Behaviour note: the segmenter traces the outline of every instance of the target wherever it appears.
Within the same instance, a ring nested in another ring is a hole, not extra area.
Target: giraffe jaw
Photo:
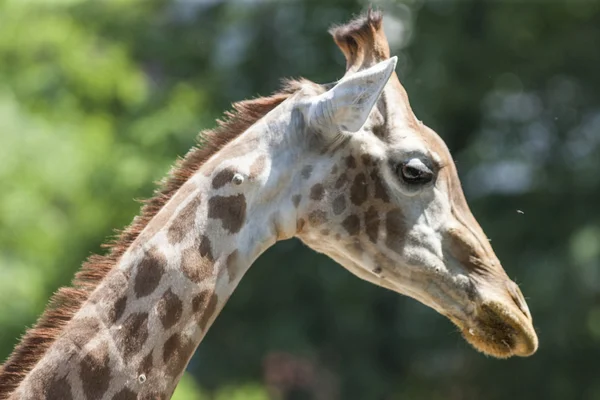
[[[465,340],[477,350],[485,354],[498,358],[508,358],[514,356],[526,357],[535,353],[538,347],[538,339],[532,321],[531,314],[516,285],[508,279],[505,283],[506,291],[500,290],[470,279],[463,279],[455,286],[451,284],[443,284],[441,280],[432,285],[430,280],[428,294],[426,295],[396,281],[392,288],[397,292],[409,296],[430,307],[451,320],[460,330]]]

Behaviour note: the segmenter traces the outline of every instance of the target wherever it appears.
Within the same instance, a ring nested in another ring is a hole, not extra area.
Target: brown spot
[[[376,243],[378,238],[379,228],[379,220],[378,213],[375,207],[371,206],[365,214],[364,219],[365,217],[365,222],[366,232],[368,236],[372,243]]]
[[[102,398],[109,386],[111,378],[111,370],[109,364],[108,343],[103,342],[88,353],[81,362],[80,367],[80,376],[82,383],[83,390],[87,399],[95,400]]]
[[[227,269],[229,282],[231,282],[235,279],[237,274],[238,252],[239,251],[235,250],[227,257],[226,263],[226,267]]]
[[[170,244],[176,244],[182,241],[187,233],[193,230],[195,223],[196,212],[201,203],[201,197],[199,193],[179,212],[172,222],[167,232],[167,237]]]
[[[212,253],[210,239],[206,236],[202,235],[201,237],[200,235],[200,243],[198,247],[201,256],[206,258],[213,263],[214,259]]]
[[[153,367],[153,350],[150,350],[149,354],[143,359],[140,365],[140,369],[139,373],[143,373],[147,375],[152,371]]]
[[[137,393],[136,393],[131,390],[127,388],[123,388],[123,389],[113,396],[112,400],[136,400],[137,398]]]
[[[385,243],[387,247],[396,252],[401,253],[402,246],[404,241],[405,231],[405,225],[403,213],[400,209],[395,209],[388,212],[386,218],[386,230],[387,234]]]
[[[129,360],[131,356],[138,353],[148,338],[148,313],[135,313],[127,317],[118,333],[118,337],[125,360]]]
[[[138,265],[134,286],[134,290],[138,298],[144,297],[152,293],[158,285],[164,273],[164,267],[166,264],[166,259],[155,247],[146,252],[142,260]]]
[[[73,319],[71,328],[66,332],[65,336],[69,341],[79,348],[83,348],[87,344],[97,335],[100,330],[100,324],[97,319],[89,317],[79,318]]]
[[[374,135],[382,139],[386,137],[386,128],[385,124],[381,124],[379,125],[375,125],[372,127],[372,131]]]
[[[290,126],[294,128],[296,132],[304,133],[306,128],[306,125],[304,116],[302,112],[299,108],[294,108],[291,113],[290,124]],[[276,132],[278,128],[275,128]]]
[[[341,235],[338,233],[335,234],[335,239],[339,241],[341,239]]]
[[[73,399],[70,385],[66,377],[64,377],[59,379],[55,379],[50,382],[45,398],[49,400],[56,399],[67,400],[71,400]]]
[[[199,283],[213,274],[213,265],[212,261],[202,257],[199,248],[192,247],[184,250],[182,253],[181,268],[186,277],[195,283]]]
[[[261,174],[265,167],[266,156],[265,155],[261,155],[254,161],[250,167],[250,173],[249,178],[253,179],[257,177]]]
[[[311,226],[318,226],[322,224],[327,220],[326,216],[327,216],[325,212],[321,210],[313,210],[308,216],[308,221]]]
[[[217,295],[213,293],[210,298],[200,318],[199,325],[203,332],[206,328],[209,321],[214,314],[218,303],[218,299]]]
[[[208,213],[209,218],[220,219],[222,223],[223,228],[227,230],[231,233],[238,233],[246,219],[246,203],[245,196],[242,194],[225,197],[221,196],[214,196],[209,200]]]
[[[346,184],[348,181],[348,177],[346,173],[345,172],[341,174],[336,181],[335,186],[336,189],[339,189],[346,185]]]
[[[126,250],[131,248],[132,242],[137,246],[147,242],[147,238],[152,236],[153,230],[165,225],[157,223],[163,219],[158,214],[166,215],[172,199],[190,185],[189,178],[200,170],[212,176],[210,159],[220,162],[219,158],[224,155],[228,156],[228,144],[245,132],[261,118],[291,96],[292,91],[299,90],[301,84],[297,82],[292,84],[293,90],[278,93],[272,96],[236,103],[233,112],[226,114],[226,118],[214,130],[201,133],[202,146],[193,148],[177,165],[170,177],[164,183],[155,196],[146,203],[139,218],[135,218],[132,224],[122,232],[105,256],[91,256],[75,279],[75,288],[62,288],[53,298],[53,303],[63,305],[59,311],[50,306],[34,327],[26,333],[13,353],[0,368],[0,397],[11,393],[44,355],[46,351],[63,332],[63,327],[89,298],[89,293],[110,275]],[[243,154],[247,154],[249,149],[256,149],[256,142],[263,137],[258,132],[255,139],[244,137],[245,146],[239,150]],[[220,157],[211,157],[218,152]],[[230,156],[222,159],[232,160]],[[28,351],[35,347],[35,352]],[[188,179],[188,183],[182,185]]]
[[[342,223],[342,225],[350,235],[357,235],[360,229],[360,218],[356,215],[349,215]]]
[[[351,193],[350,198],[352,202],[356,205],[360,205],[364,203],[368,196],[368,188],[365,174],[361,173],[356,175],[351,188]]]
[[[310,197],[312,200],[317,201],[322,200],[324,193],[324,188],[322,184],[316,184],[311,188]]]
[[[112,307],[109,312],[109,321],[113,324],[117,322],[120,319],[124,312],[126,307],[127,302],[127,298],[124,294],[123,296],[119,297],[116,302],[112,305]]]
[[[356,241],[352,243],[347,243],[345,247],[350,253],[361,253],[365,250],[364,249],[360,242]]]
[[[195,296],[192,300],[192,308],[194,313],[198,312],[205,307],[209,295],[209,291],[208,290],[204,290]]]
[[[346,202],[345,195],[341,194],[334,199],[332,206],[334,214],[337,215],[341,214],[344,211],[346,207]]]
[[[168,400],[171,396],[172,395],[167,395],[161,392],[153,390],[145,393],[139,393],[137,400]]]
[[[299,194],[297,194],[292,196],[292,201],[294,205],[296,208],[298,207],[301,200],[301,195]]]
[[[313,168],[311,165],[307,165],[302,168],[301,173],[302,177],[306,179],[309,179],[312,173]]]
[[[361,155],[361,159],[364,166],[371,166],[373,163],[373,159],[370,155],[365,153]]]
[[[322,229],[320,232],[320,234],[324,236],[328,236],[330,232],[329,229]]]
[[[387,203],[389,202],[389,198],[387,190],[384,185],[379,174],[379,170],[375,169],[371,172],[370,176],[372,179],[374,183],[375,193],[375,198],[380,199],[384,202]]]
[[[165,343],[163,349],[163,360],[165,364],[167,374],[173,377],[178,376],[184,369],[192,355],[194,350],[194,346],[191,340],[186,341],[182,340],[180,334],[174,333]]]
[[[164,329],[169,329],[178,322],[181,317],[183,309],[182,303],[178,296],[173,293],[170,288],[163,294],[157,305],[157,313],[163,325]]]
[[[231,182],[235,173],[235,171],[229,168],[227,168],[223,170],[216,174],[212,181],[212,185],[213,189],[218,189],[222,187]]]
[[[174,333],[164,344],[163,349],[163,361],[166,365],[171,358],[175,355],[178,349],[181,345],[181,341],[178,333]]]
[[[337,175],[338,169],[338,168],[337,164],[333,166],[331,172],[331,174],[335,175],[336,173]]]
[[[350,155],[345,158],[346,163],[346,166],[351,169],[356,168],[356,162],[355,158],[351,155]]]

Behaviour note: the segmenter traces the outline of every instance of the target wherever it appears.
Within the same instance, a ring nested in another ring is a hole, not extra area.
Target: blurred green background
[[[484,357],[469,347],[448,320],[416,302],[363,282],[323,256],[315,254],[295,240],[279,243],[253,266],[200,347],[175,395],[179,399],[287,400],[386,399],[600,399],[600,95],[600,1],[430,1],[372,2],[385,11],[385,26],[393,53],[399,56],[398,70],[418,117],[438,131],[453,152],[469,202],[509,275],[522,285],[542,344],[534,357],[502,361]],[[324,84],[344,74],[344,59],[326,31],[332,23],[343,23],[369,5],[363,1],[176,1],[52,1],[0,0],[0,361],[6,358],[25,328],[35,321],[53,291],[69,282],[80,265],[115,229],[127,225],[140,208],[133,198],[147,198],[177,156],[186,153],[199,129],[209,128],[231,102],[276,91],[280,78],[302,76]]]

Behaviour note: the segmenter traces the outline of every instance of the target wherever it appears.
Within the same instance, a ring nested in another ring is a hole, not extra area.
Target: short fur
[[[269,96],[235,103],[232,111],[225,113],[225,118],[218,121],[218,126],[212,130],[201,132],[198,136],[198,146],[194,146],[183,159],[179,160],[171,170],[167,178],[162,181],[151,199],[144,202],[139,216],[111,242],[103,246],[108,249],[107,255],[91,255],[83,265],[81,270],[76,274],[71,287],[60,288],[52,297],[45,311],[34,326],[28,330],[4,365],[0,367],[0,400],[7,399],[43,356],[47,350],[59,336],[66,325],[78,311],[94,290],[106,276],[118,263],[121,257],[158,212],[186,181],[213,155],[293,94],[300,89],[304,81],[286,81],[282,91]]]
[[[42,357],[89,296],[118,262],[121,257],[158,212],[187,180],[213,155],[293,94],[306,85],[315,83],[305,80],[290,80],[284,82],[283,90],[271,96],[234,103],[232,112],[225,112],[225,120],[219,120],[217,128],[198,134],[198,146],[194,146],[171,170],[167,178],[162,181],[151,199],[145,201],[139,216],[111,242],[105,245],[108,255],[91,255],[76,275],[72,283],[72,287],[61,288],[52,297],[45,311],[34,326],[28,330],[4,365],[0,366],[0,400],[7,399]],[[386,40],[380,40],[383,16],[381,12],[369,10],[366,14],[342,26],[333,27],[330,31],[337,45],[342,49],[348,60],[347,69],[360,65],[365,66],[380,57],[389,58],[389,48]],[[368,55],[364,49],[373,49]]]

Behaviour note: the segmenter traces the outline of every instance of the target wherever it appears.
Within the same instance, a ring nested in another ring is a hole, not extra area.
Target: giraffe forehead
[[[430,155],[432,151],[437,153],[429,140],[419,132],[412,129],[404,128],[394,131],[389,136],[387,147],[387,152],[390,157],[408,155],[406,156],[417,155]]]

